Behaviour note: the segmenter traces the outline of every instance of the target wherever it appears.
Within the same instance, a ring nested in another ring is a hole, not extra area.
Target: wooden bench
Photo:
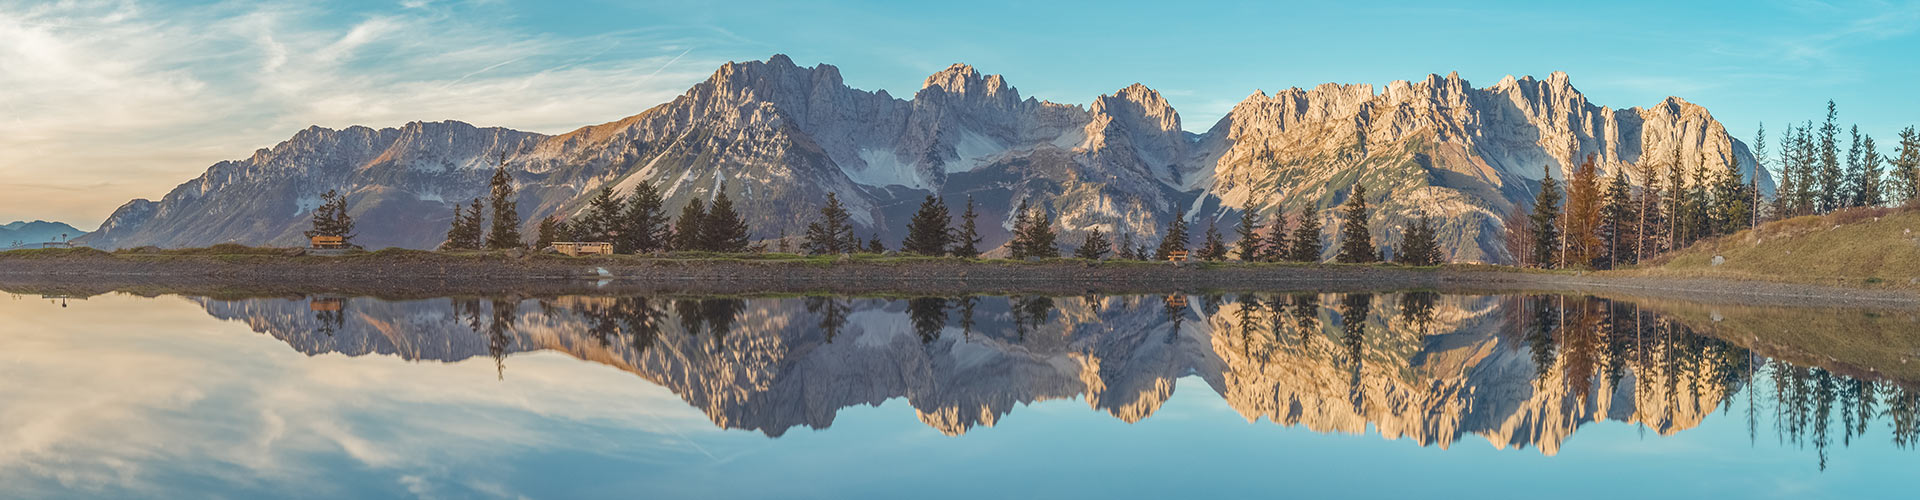
[[[1183,250],[1181,251],[1176,251],[1170,252],[1167,258],[1170,261],[1176,262],[1185,261],[1188,259],[1189,252]]]
[[[346,247],[345,238],[340,236],[324,236],[316,236],[312,237],[310,242],[311,248],[322,249],[340,249]]]
[[[612,244],[607,242],[554,242],[552,245],[557,252],[569,256],[592,255],[610,255],[614,253]]]

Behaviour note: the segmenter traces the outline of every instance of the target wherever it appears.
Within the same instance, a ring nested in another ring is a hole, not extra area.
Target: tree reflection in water
[[[580,296],[539,298],[479,297],[391,302],[367,298],[323,299],[201,299],[211,313],[238,316],[306,352],[393,353],[414,359],[457,360],[488,355],[503,379],[506,357],[525,351],[555,350],[612,364],[667,387],[729,427],[756,429],[777,437],[793,426],[828,427],[836,409],[901,396],[925,415],[953,415],[952,419],[928,423],[952,435],[995,422],[1025,403],[1074,397],[1129,421],[1149,417],[1171,394],[1174,379],[1196,375],[1245,416],[1325,432],[1374,432],[1445,447],[1464,435],[1481,435],[1497,446],[1532,446],[1552,455],[1581,424],[1612,419],[1666,435],[1692,428],[1714,413],[1741,413],[1751,439],[1758,440],[1768,418],[1779,443],[1811,449],[1823,468],[1831,449],[1879,433],[1902,449],[1920,442],[1920,393],[1904,363],[1863,366],[1843,359],[1897,359],[1858,353],[1797,353],[1797,364],[1750,352],[1753,339],[1781,338],[1806,320],[1772,318],[1764,323],[1680,303],[1648,308],[1631,301],[1560,295],[1463,296],[1424,291],[1387,294],[1260,293],[1129,296],[925,296],[894,300],[822,296],[795,298]],[[1915,327],[1911,316],[1859,313],[1845,318],[1849,336],[1901,339]],[[392,332],[379,327],[401,317],[443,317],[438,326]]]

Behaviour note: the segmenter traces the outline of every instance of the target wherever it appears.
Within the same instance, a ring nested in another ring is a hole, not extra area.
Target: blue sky
[[[242,158],[307,126],[394,126],[413,120],[452,119],[552,133],[632,115],[675,96],[725,62],[787,54],[800,64],[834,63],[851,86],[909,96],[927,75],[957,61],[1006,76],[1025,95],[1077,105],[1137,81],[1164,92],[1190,130],[1205,130],[1235,103],[1255,91],[1338,82],[1378,84],[1456,71],[1478,87],[1504,77],[1566,71],[1595,104],[1619,108],[1650,105],[1671,94],[1705,105],[1740,138],[1749,140],[1761,120],[1775,133],[1791,121],[1818,119],[1827,98],[1838,102],[1843,123],[1856,123],[1888,149],[1898,128],[1920,122],[1915,54],[1920,54],[1920,2],[1631,2],[1554,6],[1515,1],[1439,7],[1376,1],[1357,7],[1326,2],[1292,5],[1274,2],[758,2],[526,2],[510,1],[212,2],[145,0],[0,1],[0,96],[0,219],[59,219],[89,229],[130,197],[156,198],[220,160]]]

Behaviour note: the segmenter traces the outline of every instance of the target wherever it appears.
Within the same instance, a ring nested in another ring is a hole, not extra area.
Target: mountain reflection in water
[[[1553,456],[1585,422],[1620,420],[1666,436],[1692,428],[1714,412],[1734,413],[1735,396],[1765,400],[1740,406],[1752,440],[1770,432],[1781,441],[1813,448],[1824,468],[1828,448],[1875,433],[1907,449],[1920,437],[1920,392],[1904,366],[1914,347],[1912,315],[1820,310],[1813,319],[1782,317],[1778,311],[1671,304],[1644,306],[1624,300],[1556,295],[1452,295],[1414,292],[1389,294],[1198,294],[1107,296],[828,297],[762,298],[650,296],[573,296],[553,298],[449,298],[397,301],[357,298],[194,299],[216,317],[244,322],[306,354],[395,355],[410,360],[454,361],[491,356],[501,377],[512,377],[512,354],[547,349],[624,370],[670,390],[723,428],[750,429],[777,438],[797,426],[828,429],[841,409],[904,397],[927,426],[957,436],[1009,417],[1017,405],[1071,398],[1128,423],[1148,418],[1171,397],[1176,379],[1196,375],[1243,417],[1325,432],[1361,434],[1371,427],[1385,437],[1444,447],[1471,433],[1499,448],[1531,446]],[[1819,362],[1798,364],[1760,356],[1752,347],[1787,360],[1798,353],[1794,339],[1759,330],[1830,327],[1841,321],[1855,338],[1899,337],[1879,353],[1804,356]],[[1899,366],[1861,366],[1877,357],[1894,356]]]

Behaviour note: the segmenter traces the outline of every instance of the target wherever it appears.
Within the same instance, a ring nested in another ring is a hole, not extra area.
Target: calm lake
[[[110,294],[84,298],[0,293],[0,496],[12,498],[316,498],[1175,498],[1210,497],[1911,498],[1920,452],[1920,321],[1913,310],[1787,309],[1553,295],[1471,295],[1412,292],[923,297],[514,296],[395,299],[323,295],[253,298]]]

